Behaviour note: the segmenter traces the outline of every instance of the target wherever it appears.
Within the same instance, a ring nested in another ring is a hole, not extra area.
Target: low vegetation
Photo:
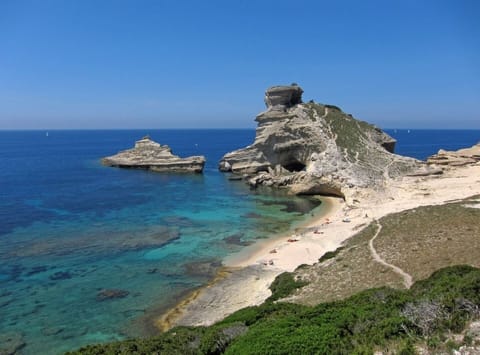
[[[270,290],[272,291],[272,295],[266,301],[275,301],[281,298],[284,298],[290,295],[294,291],[308,284],[307,282],[300,280],[296,280],[293,273],[288,272],[284,272],[276,277],[274,281],[270,286]]]
[[[345,247],[340,247],[335,250],[336,251],[331,251],[327,252],[320,258],[318,262],[321,263],[325,261],[336,257],[344,248]]]
[[[359,121],[355,119],[350,115],[343,112],[339,107],[332,105],[325,105],[314,103],[307,103],[307,116],[313,121],[317,121],[318,116],[323,118],[330,129],[330,133],[334,135],[337,146],[344,151],[349,160],[353,162],[359,160],[367,164],[373,158],[368,155],[368,149],[364,149],[369,139],[368,135],[375,130],[375,126],[363,121]],[[378,153],[373,156],[378,159]]]

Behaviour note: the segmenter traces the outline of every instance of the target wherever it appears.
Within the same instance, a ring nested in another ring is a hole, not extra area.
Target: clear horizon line
[[[255,130],[257,127],[212,127],[208,128],[188,127],[181,127],[159,128],[143,128],[138,128],[0,128],[0,131],[115,131],[138,130],[154,130],[156,131],[161,130]],[[394,127],[389,127],[380,129],[384,130],[449,130],[453,131],[456,130],[465,130],[480,131],[480,127],[478,128],[424,128],[406,127],[402,128]]]

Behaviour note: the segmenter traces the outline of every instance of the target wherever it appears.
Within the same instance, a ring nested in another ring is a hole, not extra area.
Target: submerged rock
[[[252,244],[254,242],[250,241],[246,241],[242,239],[244,235],[243,233],[235,233],[237,234],[233,234],[225,238],[224,241],[228,244],[243,246],[247,246]]]
[[[80,235],[76,238],[62,238],[62,234],[52,234],[43,238],[37,238],[37,240],[25,242],[25,247],[21,248],[16,248],[14,244],[4,252],[11,257],[28,257],[49,256],[70,254],[74,252],[79,252],[85,255],[99,255],[105,253],[122,253],[126,251],[139,250],[147,248],[160,248],[180,238],[178,227],[169,227],[161,225],[130,230],[120,231],[113,229],[93,228]],[[22,269],[14,268],[10,272],[9,280],[14,280],[22,273]],[[83,273],[71,272],[71,276],[76,276]]]
[[[57,335],[62,332],[63,332],[64,328],[60,326],[53,326],[51,327],[45,327],[41,329],[42,334],[46,336],[53,336]]]
[[[227,172],[231,172],[239,176],[246,175],[246,179],[250,185],[255,187],[260,185],[289,188],[294,194],[314,194],[335,195],[343,197],[356,187],[372,187],[381,186],[386,179],[404,175],[417,169],[424,164],[414,159],[393,154],[396,141],[380,129],[366,122],[360,121],[345,113],[336,106],[320,104],[314,102],[302,103],[302,90],[296,83],[289,86],[277,86],[267,89],[265,96],[267,110],[256,117],[258,123],[255,140],[252,145],[226,154],[219,163],[219,170]]]
[[[43,265],[39,266],[36,266],[31,268],[26,274],[26,276],[31,276],[40,273],[42,273],[48,270],[48,267]]]
[[[70,279],[72,278],[72,275],[67,271],[58,271],[60,272],[55,272],[55,273],[49,276],[49,279],[54,281]]]
[[[0,335],[0,354],[4,354],[8,355],[12,354],[16,354],[26,345],[23,334],[16,332],[9,332],[3,333],[3,331]]]
[[[213,277],[217,273],[219,269],[222,265],[221,262],[217,261],[199,260],[201,261],[194,261],[184,264],[184,273],[189,276],[194,276]]]
[[[129,292],[125,290],[117,289],[103,289],[97,293],[96,300],[101,302],[107,300],[123,298],[129,295]]]
[[[465,165],[474,164],[480,161],[480,142],[475,145],[471,147],[457,150],[458,151],[448,151],[441,149],[435,154],[427,158],[427,163],[430,164],[442,165],[455,166],[461,166]]]
[[[170,147],[155,142],[147,136],[136,142],[134,148],[122,151],[115,155],[106,157],[101,160],[104,165],[108,166],[126,168],[135,168],[151,170],[157,172],[188,172],[201,173],[203,169],[206,160],[204,156],[194,156],[182,158],[173,154]]]

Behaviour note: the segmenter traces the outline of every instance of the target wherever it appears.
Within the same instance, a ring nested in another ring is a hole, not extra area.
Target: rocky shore
[[[175,172],[198,173],[202,172],[206,161],[204,156],[194,156],[182,158],[173,154],[171,148],[166,145],[161,145],[151,139],[147,136],[135,142],[134,148],[120,152],[112,156],[106,157],[101,160],[103,165],[115,167],[144,169],[159,172]]]

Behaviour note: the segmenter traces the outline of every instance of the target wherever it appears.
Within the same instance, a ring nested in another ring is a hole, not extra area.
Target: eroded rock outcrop
[[[134,148],[123,151],[115,155],[108,157],[102,158],[102,165],[125,168],[135,168],[146,169],[158,172],[187,172],[202,173],[205,162],[205,156],[194,156],[183,158],[172,154],[171,148],[166,145],[162,145],[152,140],[147,136],[136,142]]]
[[[302,103],[302,90],[298,85],[272,87],[266,91],[265,100],[267,111],[261,113],[255,118],[258,123],[255,140],[253,144],[225,155],[220,162],[219,170],[246,176],[251,185],[263,185],[289,188],[294,194],[327,194],[345,196],[352,188],[381,186],[386,179],[402,175],[417,170],[423,163],[417,160],[393,154],[395,143],[394,139],[375,126],[358,120],[343,112],[336,106],[320,104],[314,102]]]
[[[475,145],[469,148],[460,149],[456,151],[448,151],[441,149],[435,154],[427,158],[427,163],[432,164],[446,166],[461,166],[465,165],[474,164],[480,161],[480,142]]]
[[[300,103],[302,103],[302,98],[303,90],[297,85],[293,84],[290,86],[276,86],[272,87],[266,91],[264,100],[268,108],[274,110],[279,110],[283,111],[288,108]]]

